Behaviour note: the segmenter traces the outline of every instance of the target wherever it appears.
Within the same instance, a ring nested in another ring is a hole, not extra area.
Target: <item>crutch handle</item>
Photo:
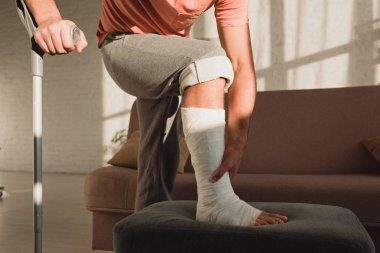
[[[44,52],[36,42],[34,38],[34,33],[37,27],[37,24],[34,17],[28,7],[25,3],[24,0],[16,0],[16,4],[18,13],[20,18],[26,29],[31,40],[31,49],[36,53],[42,58],[44,54]]]
[[[18,13],[20,18],[26,29],[31,40],[31,49],[38,55],[39,55],[42,59],[45,52],[44,52],[35,40],[34,37],[34,33],[38,26],[36,22],[34,17],[26,4],[24,0],[16,0],[16,4]],[[80,29],[74,25],[71,29],[71,36],[75,46],[76,43],[77,44],[80,39]]]

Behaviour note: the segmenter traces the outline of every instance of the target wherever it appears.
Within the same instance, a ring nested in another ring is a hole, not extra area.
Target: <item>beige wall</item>
[[[380,84],[380,0],[287,0],[283,1],[249,0],[251,36],[258,81],[258,90],[307,89]],[[73,54],[66,56],[45,56],[45,75],[43,85],[43,159],[44,171],[51,171],[84,173],[103,165],[118,146],[111,146],[111,139],[115,132],[127,128],[130,107],[135,98],[126,94],[114,84],[105,70],[96,43],[95,33],[100,11],[100,0],[92,1],[57,0],[63,16],[74,20],[85,32],[89,41],[89,46],[82,55]],[[13,1],[9,0],[3,3],[0,13],[1,28],[0,52],[0,170],[29,171],[33,170],[32,99],[32,86],[30,72],[29,42],[25,31],[18,19]],[[210,40],[218,43],[212,9],[198,20],[192,32],[193,37]]]

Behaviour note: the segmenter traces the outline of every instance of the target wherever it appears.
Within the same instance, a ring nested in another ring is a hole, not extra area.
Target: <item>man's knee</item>
[[[232,64],[230,60],[227,56],[223,48],[215,43],[210,42],[209,47],[207,51],[203,56],[198,59],[193,60],[181,73],[179,78],[180,88],[180,94],[183,95],[185,89],[190,86],[212,80],[219,78],[225,78],[226,82],[224,88],[224,92],[227,93],[229,88],[232,84],[234,77],[234,73]]]

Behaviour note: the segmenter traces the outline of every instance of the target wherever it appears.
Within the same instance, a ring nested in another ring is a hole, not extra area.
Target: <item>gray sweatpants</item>
[[[138,178],[135,205],[135,211],[139,211],[146,206],[161,201],[170,200],[179,161],[179,152],[178,137],[182,132],[181,117],[178,108],[178,96],[182,96],[186,87],[221,77],[226,78],[225,94],[231,85],[234,77],[232,65],[223,48],[213,42],[170,35],[161,35],[152,33],[146,34],[132,34],[110,33],[102,44],[101,51],[106,69],[117,85],[124,91],[136,97],[136,102],[139,121],[140,137],[140,142],[138,154]],[[167,118],[172,115],[176,113],[173,123],[164,142],[164,138]]]

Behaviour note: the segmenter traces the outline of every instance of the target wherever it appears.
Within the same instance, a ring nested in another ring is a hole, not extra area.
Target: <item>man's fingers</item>
[[[61,35],[60,30],[54,30],[54,31],[51,35],[54,46],[55,49],[58,54],[64,54],[68,52],[63,48]]]
[[[35,33],[34,36],[34,38],[36,42],[45,53],[49,53],[49,51],[48,47],[45,42],[42,38],[40,34],[41,33]]]
[[[56,53],[52,39],[50,35],[46,32],[42,32],[42,37],[48,48],[49,49],[47,53],[51,54],[55,54]]]
[[[227,170],[227,169],[222,163],[219,168],[214,171],[209,178],[209,181],[213,183],[214,183],[220,179],[224,174]]]
[[[80,53],[82,52],[85,47],[87,47],[88,43],[83,32],[83,31],[80,30],[80,36],[79,40],[75,46],[77,52]]]
[[[61,30],[61,36],[63,47],[68,51],[73,51],[75,48],[72,37],[71,36],[71,32],[69,27],[68,26],[64,26]]]

